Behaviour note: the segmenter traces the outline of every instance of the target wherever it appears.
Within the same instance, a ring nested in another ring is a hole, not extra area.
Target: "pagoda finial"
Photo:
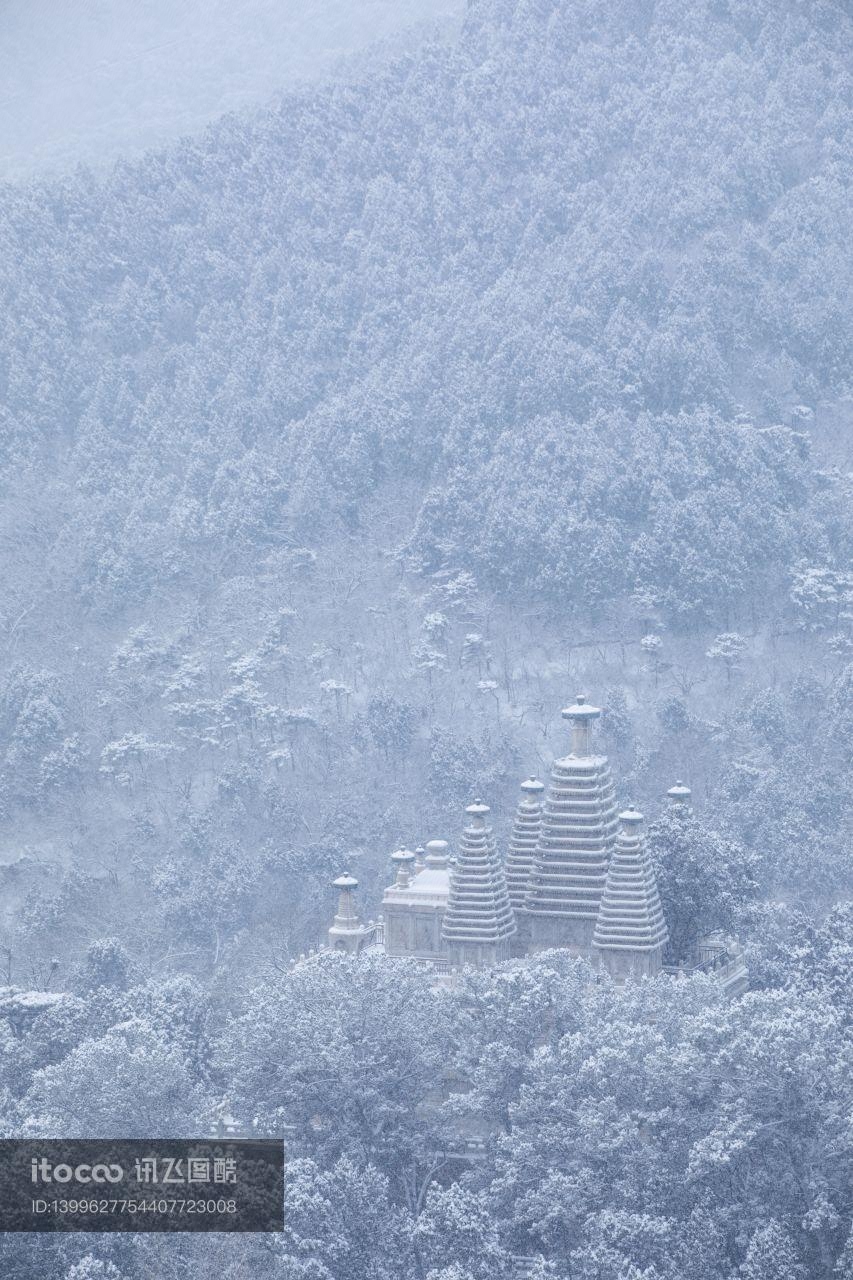
[[[414,852],[415,857],[414,866],[414,874],[416,875],[425,868],[425,850],[423,845],[417,845]]]
[[[469,816],[471,820],[471,824],[475,827],[481,828],[485,826],[487,816],[490,812],[490,807],[484,803],[481,799],[477,798],[466,807],[465,811]]]
[[[591,754],[590,748],[591,730],[592,724],[601,714],[600,709],[587,703],[586,696],[582,694],[577,694],[574,704],[562,710],[561,715],[571,723],[571,755],[577,757],[585,757]]]
[[[674,786],[670,787],[666,793],[672,806],[676,808],[689,809],[691,803],[692,791],[683,781],[677,780]]]
[[[428,842],[426,848],[425,866],[431,868],[446,868],[448,864],[448,841],[437,839]]]
[[[334,886],[340,890],[339,907],[339,914],[344,914],[341,908],[344,906],[345,902],[351,906],[353,901],[352,895],[354,890],[358,885],[358,880],[346,872],[340,875],[332,882]]]
[[[397,867],[396,886],[402,888],[407,888],[410,884],[412,868],[415,861],[415,854],[408,849],[400,848],[391,854],[391,860]]]

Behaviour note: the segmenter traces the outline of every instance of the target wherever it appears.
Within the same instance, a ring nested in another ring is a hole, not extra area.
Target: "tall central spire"
[[[442,922],[442,937],[449,950],[451,962],[457,964],[490,965],[509,958],[509,943],[516,930],[503,867],[497,853],[493,831],[487,820],[490,811],[488,805],[476,800],[466,808],[469,821],[464,830],[456,862],[451,872],[449,903]]]
[[[561,713],[571,726],[570,754],[554,762],[543,810],[534,863],[524,907],[529,918],[531,947],[536,950],[552,947],[567,947],[580,952],[589,949],[605,882],[609,860],[615,844],[617,813],[613,784],[607,758],[592,752],[592,726],[601,713],[581,695]]]

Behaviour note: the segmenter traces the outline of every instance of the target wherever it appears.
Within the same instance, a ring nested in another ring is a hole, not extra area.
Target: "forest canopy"
[[[205,133],[96,179],[82,170],[67,181],[2,188],[3,292],[2,435],[7,481],[46,472],[45,548],[54,578],[100,613],[146,597],[163,578],[186,581],[224,555],[235,572],[269,549],[362,525],[405,479],[415,520],[407,543],[415,566],[463,566],[495,585],[550,598],[558,609],[635,594],[677,617],[721,620],[755,594],[755,581],[781,581],[796,559],[838,570],[850,560],[849,510],[838,477],[815,465],[803,428],[847,394],[851,350],[850,17],[843,3],[656,3],[628,0],[623,4],[472,4],[456,44],[428,44],[371,75],[284,97],[280,107],[256,117],[230,117]]]

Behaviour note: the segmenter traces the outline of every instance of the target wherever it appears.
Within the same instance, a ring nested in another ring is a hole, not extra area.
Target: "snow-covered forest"
[[[851,456],[853,19],[843,0],[472,0],[461,22],[384,47],[313,84],[258,83],[281,94],[138,157],[0,185],[0,960],[3,989],[66,994],[22,1026],[9,990],[0,990],[0,1135],[203,1134],[224,1106],[244,1132],[290,1136],[283,1236],[8,1236],[0,1240],[0,1273],[9,1280],[242,1280],[797,1280],[853,1278],[853,775],[853,460]],[[393,848],[460,835],[466,803],[481,794],[504,842],[523,776],[546,773],[566,745],[559,710],[581,688],[604,708],[599,739],[615,767],[620,805],[641,804],[676,963],[714,930],[740,939],[751,990],[731,1001],[705,976],[614,985],[558,950],[438,987],[414,961],[304,954],[317,946],[335,911],[334,876],[351,871],[365,916],[376,916]],[[675,825],[663,797],[678,776],[693,787],[694,816]],[[452,1156],[460,1124],[483,1135],[481,1159]],[[453,12],[424,3],[412,18]]]
[[[464,0],[327,0],[312,5],[302,0],[125,0],[4,0],[0,22],[0,178],[70,172],[81,162],[99,169],[121,157],[128,157],[200,129],[223,114],[259,106],[284,89],[336,73],[341,62],[381,58],[419,42],[425,29],[453,31],[464,9]]]

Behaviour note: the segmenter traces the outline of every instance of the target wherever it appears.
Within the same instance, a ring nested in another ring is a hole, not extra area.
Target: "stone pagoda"
[[[592,748],[592,727],[601,713],[580,694],[574,704],[563,710],[562,716],[571,726],[570,752],[554,762],[544,803],[536,849],[524,901],[517,907],[520,941],[531,951],[563,946],[579,954],[590,954],[593,933],[603,893],[609,862],[616,843],[617,809],[613,782],[607,758]]]
[[[367,930],[360,920],[354,901],[354,891],[358,885],[358,879],[346,873],[334,879],[333,886],[339,890],[338,910],[328,934],[330,947],[334,950],[355,954],[360,950],[367,934]]]
[[[507,887],[511,904],[514,910],[523,908],[534,863],[541,825],[544,784],[536,778],[530,778],[521,784],[521,794],[517,808],[508,849],[506,868]]]
[[[470,821],[464,829],[457,860],[450,878],[449,901],[442,921],[442,940],[452,965],[489,965],[510,958],[510,941],[517,931],[508,893],[504,866],[498,855],[492,827],[487,823],[490,807],[476,800],[465,809]]]
[[[663,951],[668,935],[655,878],[641,831],[643,815],[631,807],[619,814],[620,827],[610,862],[591,942],[601,961],[613,977],[620,978],[631,974],[654,974],[661,970]]]

